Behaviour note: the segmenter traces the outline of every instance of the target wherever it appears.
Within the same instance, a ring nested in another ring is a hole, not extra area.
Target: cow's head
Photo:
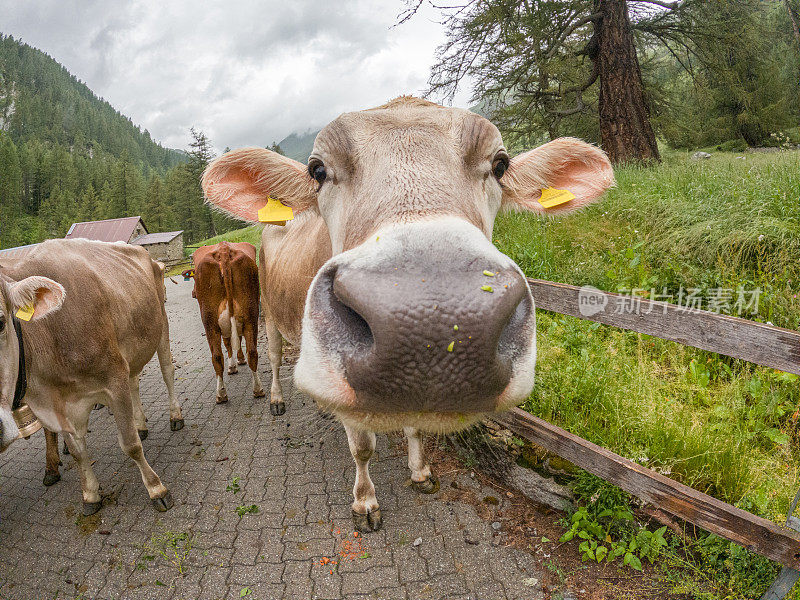
[[[282,201],[296,211],[317,210],[328,226],[334,255],[314,277],[307,299],[303,324],[301,354],[294,374],[298,386],[341,417],[375,429],[408,425],[437,430],[457,428],[485,413],[510,407],[522,401],[532,390],[535,358],[535,322],[533,301],[524,275],[513,261],[490,243],[495,216],[501,207],[545,214],[569,213],[599,198],[614,182],[611,165],[602,150],[576,139],[559,139],[510,159],[496,126],[477,114],[405,96],[375,109],[341,115],[319,133],[307,166],[264,149],[242,149],[226,154],[209,165],[202,182],[209,200],[231,214],[254,222],[268,195]],[[576,198],[548,209],[538,202],[544,188],[568,189]]]
[[[19,371],[19,340],[12,319],[19,309],[33,309],[33,314],[30,320],[35,321],[60,308],[63,302],[64,290],[61,285],[45,277],[33,276],[15,282],[0,273],[0,451],[4,451],[19,435],[19,430],[11,413]],[[23,328],[28,324],[23,322]]]

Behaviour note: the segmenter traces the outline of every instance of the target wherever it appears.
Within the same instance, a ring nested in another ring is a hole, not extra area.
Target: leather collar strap
[[[12,322],[17,336],[19,352],[19,366],[12,407],[13,411],[19,408],[27,390],[27,380],[25,354],[20,321],[16,316],[12,316]]]

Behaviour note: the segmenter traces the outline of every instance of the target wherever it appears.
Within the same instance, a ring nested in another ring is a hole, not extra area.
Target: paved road
[[[371,466],[384,518],[384,530],[364,537],[353,537],[350,507],[354,467],[341,426],[319,419],[310,401],[293,389],[290,368],[282,369],[288,413],[272,418],[264,401],[252,399],[247,369],[230,378],[228,405],[215,406],[213,372],[190,283],[167,284],[173,355],[178,367],[176,391],[183,404],[186,428],[170,433],[166,393],[156,364],[149,364],[142,376],[141,393],[151,432],[144,444],[146,457],[175,497],[176,507],[162,515],[151,508],[136,466],[118,449],[113,420],[104,409],[93,413],[88,442],[107,505],[94,517],[82,518],[79,477],[72,460],[65,456],[61,482],[47,489],[41,483],[44,467],[44,437],[40,434],[14,444],[0,459],[0,598],[127,599],[173,598],[324,599],[437,599],[537,599],[543,596],[536,583],[537,564],[532,555],[497,545],[497,533],[470,505],[433,496],[416,495],[407,485],[408,471],[400,437],[378,436],[378,453]],[[270,379],[263,337],[261,369],[266,388]],[[253,506],[259,511],[239,516],[235,509]],[[442,476],[442,491],[450,485],[452,476]],[[237,476],[239,492],[226,491]]]

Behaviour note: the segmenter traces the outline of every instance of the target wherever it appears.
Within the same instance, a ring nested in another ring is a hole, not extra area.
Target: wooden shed
[[[132,243],[135,239],[149,232],[140,216],[134,216],[120,218],[86,222],[73,223],[64,238],[82,238],[92,240],[110,242],[121,242]]]
[[[9,267],[11,266],[19,260],[23,258],[39,244],[33,244],[22,246],[3,249],[0,249],[0,267],[4,266]]]

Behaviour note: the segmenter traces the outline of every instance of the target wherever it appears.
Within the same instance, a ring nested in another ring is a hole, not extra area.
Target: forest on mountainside
[[[0,248],[36,243],[49,237],[62,237],[73,222],[140,215],[151,232],[183,229],[187,243],[205,238],[241,225],[211,211],[204,203],[199,177],[214,152],[204,133],[193,130],[193,141],[188,152],[165,148],[154,141],[149,134],[96,95],[84,84],[48,55],[12,37],[0,35]]]

